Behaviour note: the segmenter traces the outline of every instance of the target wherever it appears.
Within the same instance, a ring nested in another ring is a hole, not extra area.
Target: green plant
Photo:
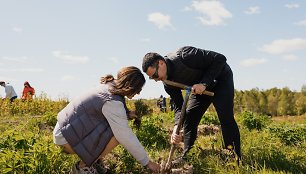
[[[142,101],[144,100],[138,99],[140,100],[136,100],[134,103],[135,107],[136,115],[142,116],[147,115],[151,113],[152,113],[152,109],[151,111],[149,107],[145,102]]]
[[[149,111],[149,106],[146,104],[140,99],[134,102],[135,110],[137,116],[134,120],[133,124],[135,125],[137,129],[139,129],[141,125],[141,121],[143,116],[149,114],[153,112],[150,109]]]
[[[167,130],[161,127],[162,119],[157,117],[158,116],[152,116],[150,117],[146,117],[143,121],[141,129],[137,130],[136,133],[136,134],[138,138],[142,143],[145,147],[153,148],[157,149],[161,149],[165,148],[170,145],[169,144],[168,141]]]
[[[45,124],[49,126],[53,126],[54,127],[56,125],[57,121],[57,113],[51,112],[47,112],[43,115],[43,119],[42,117],[43,122],[45,122]]]
[[[208,124],[208,125],[212,124],[216,125],[220,125],[220,122],[216,113],[214,112],[208,112],[206,113],[205,113],[203,117],[201,119],[200,124]]]
[[[208,174],[211,173],[221,174],[226,173],[230,174],[235,173],[252,174],[257,173],[261,174],[268,173],[272,174],[289,173],[306,173],[306,156],[305,151],[306,147],[305,132],[306,127],[304,123],[305,116],[300,116],[300,122],[291,122],[279,116],[278,121],[266,119],[261,120],[259,115],[252,113],[246,113],[247,116],[238,115],[237,120],[240,128],[242,155],[242,165],[236,166],[232,163],[221,158],[219,150],[222,145],[222,141],[221,134],[217,134],[216,140],[208,136],[199,135],[193,147],[188,155],[191,164],[193,165],[194,173]],[[18,100],[11,105],[8,101],[0,101],[0,171],[1,174],[30,173],[42,173],[51,174],[68,173],[71,168],[79,158],[75,155],[68,155],[61,152],[61,149],[54,145],[52,134],[53,127],[56,122],[56,115],[62,108],[66,106],[67,101],[53,101],[42,96],[30,102],[22,102]],[[149,100],[142,99],[140,106],[146,105],[152,107],[155,112],[151,113],[152,109],[147,106],[148,113],[143,117],[142,126],[139,130],[133,127],[140,141],[144,146],[150,157],[153,161],[157,162],[168,157],[170,149],[169,137],[172,131],[174,117],[173,112],[164,113],[160,113],[155,104],[155,99]],[[150,173],[146,168],[141,166],[122,146],[118,146],[114,151],[106,156],[106,163],[110,168],[112,174],[120,173],[131,174],[148,174]],[[214,123],[218,120],[216,116],[213,112],[208,112],[203,118],[202,123]],[[134,104],[137,100],[128,100],[130,108],[136,107]],[[183,149],[179,145],[174,155],[180,155]],[[262,128],[269,126],[266,130]],[[257,131],[259,127],[262,131]],[[283,122],[287,124],[279,124]]]
[[[270,118],[268,116],[264,115],[258,115],[249,111],[245,111],[239,115],[240,119],[241,120],[243,125],[245,126],[250,130],[254,129],[261,130],[265,127],[266,127],[267,124],[271,122]]]
[[[305,135],[306,131],[306,127],[300,126],[291,126],[287,124],[283,124],[281,125],[272,125],[268,128],[271,133],[275,136],[281,139],[281,141],[288,145],[300,145],[304,142],[305,144],[306,140],[306,136]]]

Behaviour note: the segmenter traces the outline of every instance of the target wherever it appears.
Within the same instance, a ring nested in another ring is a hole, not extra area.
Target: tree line
[[[256,88],[249,90],[235,90],[234,107],[234,111],[237,113],[247,110],[254,112],[271,116],[283,116],[287,115],[289,116],[304,115],[306,112],[306,85],[303,85],[300,92],[292,91],[287,87],[280,89],[276,88],[272,88],[267,90],[260,90]]]

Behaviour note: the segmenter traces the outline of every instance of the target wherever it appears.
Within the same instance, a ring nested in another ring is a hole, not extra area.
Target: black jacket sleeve
[[[206,83],[208,86],[213,83],[213,80],[215,80],[221,72],[227,60],[225,56],[219,53],[212,51],[197,48],[188,46],[189,47],[183,47],[182,50],[182,62],[187,66],[191,68],[202,70],[204,73],[202,79],[200,83]]]

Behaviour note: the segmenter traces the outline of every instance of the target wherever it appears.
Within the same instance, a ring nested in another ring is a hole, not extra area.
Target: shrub
[[[270,118],[266,115],[258,115],[249,111],[242,112],[239,116],[241,120],[243,125],[245,126],[250,130],[256,129],[258,130],[262,130],[267,124],[271,122]]]
[[[268,128],[268,129],[272,134],[281,139],[281,141],[285,143],[287,145],[299,145],[306,141],[305,133],[306,131],[306,127],[300,126],[291,126],[287,124],[282,124],[284,125],[273,125]]]
[[[141,100],[137,100],[134,102],[135,110],[137,117],[137,119],[136,117],[133,123],[135,127],[136,126],[137,129],[139,129],[141,125],[142,116],[152,113],[152,112],[153,111],[149,110],[149,106],[147,105],[140,99]]]
[[[216,125],[220,125],[220,122],[216,113],[210,112],[206,113],[205,113],[203,117],[201,119],[200,124],[208,124],[208,125],[212,124]]]
[[[153,116],[149,117],[146,117],[143,121],[141,129],[137,130],[136,133],[136,134],[138,138],[142,143],[145,147],[155,148],[160,149],[164,149],[168,144],[168,139],[167,130],[162,127],[161,124],[162,120],[161,119],[156,117],[157,116]]]
[[[0,173],[59,173],[63,173],[69,170],[71,162],[76,161],[70,156],[63,154],[60,149],[55,147],[50,136],[46,136],[42,133],[18,130],[13,132],[10,131],[4,132],[2,137],[0,140]]]
[[[51,112],[46,112],[43,116],[43,118],[42,118],[46,125],[54,127],[56,125],[57,121],[57,113]]]
[[[144,103],[141,99],[137,100],[136,100],[134,104],[135,105],[136,115],[142,116],[147,115],[153,112],[150,110],[148,105]]]

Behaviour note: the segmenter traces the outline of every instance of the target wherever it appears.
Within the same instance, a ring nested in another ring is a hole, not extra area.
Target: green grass
[[[234,159],[228,157],[221,152],[222,139],[220,134],[205,136],[199,136],[194,146],[188,155],[188,159],[194,168],[194,173],[215,173],[226,174],[230,173],[253,174],[261,173],[264,174],[306,173],[306,148],[305,135],[296,138],[299,128],[306,129],[304,123],[306,116],[297,118],[300,121],[290,121],[284,124],[281,118],[269,120],[254,119],[249,116],[237,118],[241,133],[242,155],[242,160],[240,165],[238,166]],[[0,173],[67,173],[73,165],[78,159],[75,155],[67,155],[61,152],[62,151],[53,144],[52,136],[52,132],[56,119],[57,112],[66,105],[61,102],[59,103],[54,102],[50,103],[42,101],[46,108],[37,109],[38,106],[43,107],[42,103],[35,101],[37,106],[32,106],[28,115],[23,110],[26,106],[22,103],[14,105],[14,109],[10,108],[6,108],[0,122]],[[164,113],[160,113],[154,104],[154,101],[149,101],[153,113],[143,117],[142,121],[142,125],[138,131],[135,127],[134,131],[148,152],[149,156],[155,161],[161,162],[166,160],[169,154],[170,148],[169,140],[173,125],[173,112]],[[106,158],[107,165],[111,168],[111,173],[150,173],[147,169],[143,168],[122,146],[118,146],[113,153],[109,154]],[[215,117],[215,113],[208,113],[201,123],[209,124],[210,122],[217,123]],[[261,129],[247,127],[255,120],[256,123],[262,123]],[[279,135],[272,131],[271,128],[277,128],[287,133]],[[182,150],[181,145],[175,152],[174,159]],[[285,141],[293,137],[296,142],[291,144]],[[248,119],[247,123],[244,119]]]

